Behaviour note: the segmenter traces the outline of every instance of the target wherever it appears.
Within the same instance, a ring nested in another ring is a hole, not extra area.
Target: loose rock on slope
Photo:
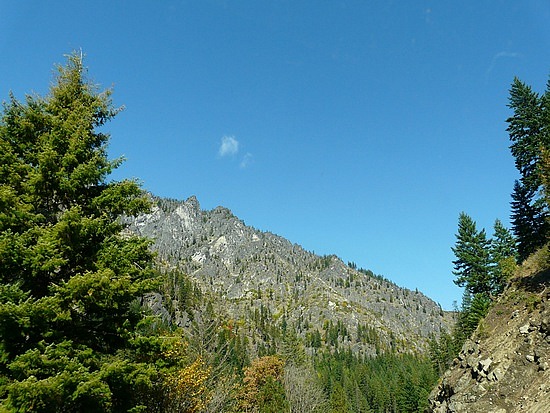
[[[430,397],[431,411],[438,413],[454,412],[459,413],[479,412],[494,413],[526,412],[533,413],[550,413],[550,270],[538,272],[536,262],[541,256],[534,256],[524,265],[518,278],[514,280],[480,325],[472,338],[465,343],[461,352]]]

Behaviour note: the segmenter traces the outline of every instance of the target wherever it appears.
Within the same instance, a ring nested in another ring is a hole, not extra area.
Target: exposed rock
[[[171,316],[169,312],[166,308],[164,304],[164,300],[160,293],[150,293],[145,295],[143,299],[143,304],[152,311],[156,314],[160,316],[161,320],[164,322],[170,322]]]
[[[482,360],[479,362],[478,369],[484,373],[487,374],[491,365],[492,361],[490,358],[488,358],[483,360]]]
[[[550,372],[548,363],[550,359],[550,346],[548,337],[550,314],[547,289],[550,285],[550,271],[542,272],[523,270],[518,277],[506,290],[482,322],[482,326],[474,333],[473,340],[468,340],[464,345],[458,357],[461,362],[453,365],[445,374],[440,383],[430,396],[430,411],[443,413],[512,412],[550,413]]]
[[[150,214],[127,220],[130,230],[153,239],[159,260],[168,268],[177,268],[188,274],[202,289],[220,300],[230,317],[244,323],[260,310],[268,316],[270,323],[279,324],[282,320],[293,325],[302,337],[322,329],[325,323],[341,324],[345,327],[338,339],[337,345],[365,355],[374,354],[380,347],[397,351],[422,351],[426,349],[429,339],[448,329],[453,321],[451,314],[443,311],[440,306],[419,292],[404,289],[369,271],[359,271],[345,264],[335,256],[318,256],[283,238],[267,232],[262,232],[246,225],[226,208],[218,207],[210,211],[202,211],[196,198],[192,197],[185,202],[154,198],[155,204]],[[367,327],[374,330],[372,337],[360,336],[359,330]],[[181,317],[178,322],[185,322],[185,317]]]
[[[497,381],[501,380],[504,375],[504,373],[501,369],[497,368],[492,371],[492,372],[489,376],[489,380],[493,381]]]

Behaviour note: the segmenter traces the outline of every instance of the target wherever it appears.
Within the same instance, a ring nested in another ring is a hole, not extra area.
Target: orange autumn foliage
[[[243,386],[240,399],[241,407],[244,411],[248,411],[254,408],[258,402],[257,398],[261,388],[270,380],[281,382],[284,374],[284,361],[280,358],[276,356],[265,356],[257,359],[252,362],[250,367],[246,367],[244,371]]]

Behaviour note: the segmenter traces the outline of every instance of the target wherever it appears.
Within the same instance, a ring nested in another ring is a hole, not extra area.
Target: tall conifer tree
[[[30,96],[23,103],[11,97],[0,116],[0,410],[23,412],[106,412],[139,411],[156,375],[155,370],[138,358],[136,350],[137,328],[143,317],[138,299],[153,286],[152,256],[148,249],[148,241],[121,233],[122,227],[118,219],[121,214],[135,214],[147,210],[148,204],[137,184],[131,181],[109,182],[108,175],[121,161],[108,159],[106,149],[109,136],[97,130],[119,112],[112,104],[109,90],[100,93],[87,78],[80,53],[69,56],[66,66],[61,67],[48,95],[44,97]]]
[[[507,119],[511,153],[515,159],[515,165],[521,176],[519,182],[515,183],[512,198],[512,219],[513,231],[517,239],[519,260],[522,261],[547,242],[550,235],[550,226],[548,222],[548,203],[542,187],[548,183],[548,169],[545,164],[544,156],[550,148],[550,81],[544,94],[540,95],[535,92],[526,84],[515,78],[510,89],[509,106],[513,111],[513,115]]]
[[[478,231],[475,223],[470,216],[463,212],[459,216],[457,239],[456,243],[452,250],[457,259],[453,261],[455,278],[454,282],[459,286],[464,287],[472,294],[491,294],[490,253],[489,249],[490,241],[486,236],[485,230]]]
[[[511,276],[516,266],[517,256],[517,251],[515,238],[498,218],[494,224],[494,233],[492,238],[490,247],[491,273],[491,288],[496,294],[500,294],[504,289],[508,277]]]
[[[541,200],[535,200],[535,192],[519,181],[515,181],[511,205],[511,220],[513,231],[517,241],[518,262],[522,262],[530,255],[545,244],[550,230],[545,205]]]

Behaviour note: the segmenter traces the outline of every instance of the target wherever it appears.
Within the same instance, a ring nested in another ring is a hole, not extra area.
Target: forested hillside
[[[246,331],[246,337],[254,337],[267,349],[273,344],[263,338],[265,328],[280,328],[294,331],[311,354],[322,345],[332,349],[349,350],[360,356],[371,356],[387,352],[424,353],[430,339],[449,329],[451,318],[440,306],[419,292],[403,289],[370,271],[356,268],[354,264],[347,265],[335,256],[318,256],[283,238],[247,226],[227,209],[219,207],[211,211],[202,211],[196,198],[192,197],[184,202],[155,198],[151,213],[129,220],[132,224],[129,229],[154,241],[153,248],[165,268],[184,273],[213,299],[222,302],[225,313]],[[184,327],[189,321],[184,308],[178,314],[177,324]]]
[[[299,386],[317,388],[325,403],[325,407],[337,412],[384,411],[419,411],[425,406],[428,391],[437,377],[426,354],[431,340],[449,331],[454,316],[443,311],[440,306],[417,291],[406,290],[367,270],[359,269],[351,262],[348,266],[334,256],[318,256],[283,238],[247,226],[227,209],[219,207],[211,211],[202,211],[196,198],[192,197],[185,202],[154,198],[152,212],[124,220],[131,223],[129,230],[154,240],[153,247],[165,278],[164,293],[150,296],[150,306],[170,324],[176,324],[191,341],[203,332],[218,328],[229,329],[230,333],[219,336],[216,346],[208,346],[215,338],[201,337],[198,347],[210,349],[209,358],[215,360],[228,349],[229,353],[223,357],[233,368],[240,369],[265,357],[280,357],[288,374],[299,378],[317,373],[318,379]],[[303,401],[308,407],[303,410],[288,405],[294,411],[313,411],[310,402]],[[291,400],[288,380],[285,385],[285,400]],[[204,309],[203,302],[209,302],[210,309]],[[274,411],[286,411],[281,405]]]

